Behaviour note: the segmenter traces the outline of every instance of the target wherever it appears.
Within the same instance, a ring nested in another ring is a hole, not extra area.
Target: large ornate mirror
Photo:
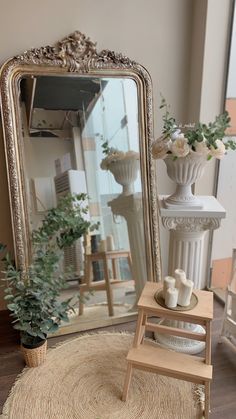
[[[71,316],[71,321],[60,329],[60,333],[68,333],[126,321],[135,317],[137,300],[146,281],[159,281],[161,276],[155,176],[151,158],[152,124],[152,92],[150,76],[143,67],[123,56],[107,50],[98,53],[94,44],[80,32],[76,32],[52,47],[44,47],[29,51],[8,61],[1,69],[1,106],[9,185],[16,264],[23,269],[29,263],[31,252],[31,231],[39,227],[48,210],[56,206],[60,197],[66,194],[84,193],[88,194],[88,219],[93,223],[99,222],[98,228],[87,237],[82,237],[72,246],[65,249],[61,269],[70,266],[74,273],[62,297],[71,296],[79,291],[88,297]],[[120,153],[118,157],[120,164],[113,170],[104,156],[104,149],[107,145]],[[89,280],[86,276],[85,263],[89,270]]]

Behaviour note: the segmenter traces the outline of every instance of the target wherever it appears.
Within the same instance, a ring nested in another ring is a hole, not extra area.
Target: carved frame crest
[[[7,168],[15,253],[17,266],[24,269],[29,262],[29,237],[27,209],[22,162],[22,151],[20,143],[20,136],[19,111],[17,103],[19,94],[19,81],[23,75],[64,74],[70,73],[103,76],[126,76],[134,79],[137,85],[139,98],[139,110],[141,117],[140,143],[141,161],[141,167],[143,183],[144,209],[145,237],[147,249],[147,255],[152,259],[146,264],[150,266],[150,280],[161,280],[161,259],[160,254],[159,231],[155,171],[151,151],[151,147],[153,136],[153,112],[152,85],[150,75],[144,67],[121,54],[107,49],[97,53],[96,44],[80,32],[76,31],[60,41],[54,46],[46,46],[29,50],[9,60],[2,66],[0,76],[1,108]]]

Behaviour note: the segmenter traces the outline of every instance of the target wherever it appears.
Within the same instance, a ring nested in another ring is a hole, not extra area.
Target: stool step
[[[98,281],[90,281],[92,282],[88,285],[89,284],[85,283],[80,284],[80,289],[83,291],[94,290],[103,290],[103,292],[106,288],[106,281],[104,280],[100,280]],[[128,284],[134,286],[134,282],[133,280],[129,280],[123,279],[125,280],[115,279],[110,279],[109,281],[112,286],[117,287],[121,287]]]
[[[212,378],[212,365],[206,365],[203,358],[168,350],[148,341],[144,341],[139,347],[130,349],[126,360],[131,363],[134,368],[138,368],[168,376],[188,381],[201,382],[210,381]]]

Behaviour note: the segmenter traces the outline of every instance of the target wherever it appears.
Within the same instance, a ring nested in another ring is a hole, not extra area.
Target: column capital
[[[162,216],[162,222],[163,226],[169,230],[181,231],[188,232],[201,232],[209,230],[214,230],[219,228],[220,226],[221,220],[220,218],[212,217],[198,217],[200,218],[192,217],[174,217]]]
[[[226,211],[214,196],[200,196],[199,199],[203,205],[203,209],[191,208],[186,207],[185,209],[176,207],[169,208],[165,208],[164,201],[165,196],[160,196],[160,213],[163,225],[163,226],[169,230],[179,231],[192,233],[196,232],[203,232],[209,230],[214,230],[219,228],[221,223],[221,219],[226,217]]]
[[[108,206],[111,207],[113,214],[118,215],[122,215],[125,217],[130,215],[133,216],[134,214],[138,214],[142,215],[143,208],[142,205],[142,194],[140,193],[130,195],[126,196],[121,195],[111,201],[108,202]]]

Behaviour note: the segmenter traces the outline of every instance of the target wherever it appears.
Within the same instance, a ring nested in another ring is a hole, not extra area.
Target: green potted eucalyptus
[[[21,345],[27,366],[37,366],[43,362],[46,356],[47,340],[47,335],[56,331],[62,321],[68,321],[68,311],[73,309],[72,298],[62,301],[59,298],[62,289],[67,288],[67,279],[73,274],[69,271],[61,273],[59,268],[64,248],[71,245],[84,234],[97,228],[97,224],[92,225],[85,217],[88,210],[85,202],[87,198],[86,194],[68,195],[60,199],[57,207],[49,210],[42,223],[41,227],[32,232],[32,256],[30,264],[24,271],[17,268],[2,244],[0,250],[4,257],[5,270],[3,279],[6,283],[5,298],[13,319],[13,327],[21,332]]]

